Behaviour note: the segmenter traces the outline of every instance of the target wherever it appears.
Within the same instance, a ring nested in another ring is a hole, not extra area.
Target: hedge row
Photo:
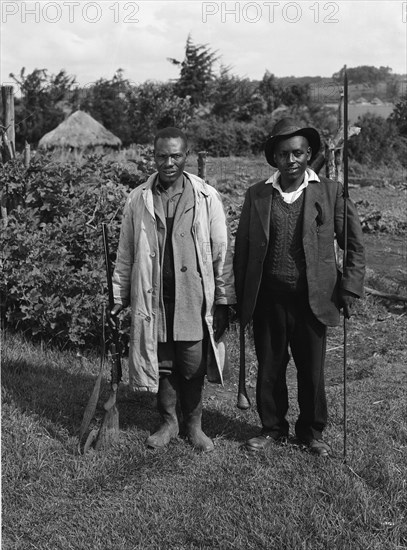
[[[100,317],[102,305],[106,302],[106,274],[104,262],[101,229],[102,221],[108,224],[113,262],[119,234],[122,208],[129,189],[120,182],[121,172],[113,163],[104,163],[100,157],[89,157],[82,167],[71,164],[57,165],[49,162],[49,158],[40,156],[36,158],[31,168],[26,172],[19,161],[9,162],[1,168],[0,176],[8,189],[8,206],[11,211],[1,237],[1,255],[3,274],[0,284],[3,323],[10,329],[24,331],[28,336],[62,346],[93,346],[100,341]]]

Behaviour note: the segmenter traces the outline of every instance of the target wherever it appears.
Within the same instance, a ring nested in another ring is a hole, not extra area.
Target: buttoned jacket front
[[[340,279],[338,273],[334,242],[336,238],[340,248],[344,249],[344,209],[343,188],[340,183],[320,176],[320,181],[310,180],[304,192],[304,210],[302,232],[302,240],[305,257],[309,304],[314,314],[321,323],[330,326],[339,325],[338,292],[339,285],[358,296],[362,296],[365,265],[362,231],[355,205],[349,198],[347,202],[347,261]],[[252,318],[262,278],[264,261],[269,243],[271,206],[273,193],[273,186],[263,180],[250,187],[246,194],[236,236],[234,262],[235,283],[238,306],[241,321],[245,326]]]
[[[157,174],[155,173],[144,184],[131,192],[125,205],[115,270],[113,277],[114,301],[124,306],[131,305],[131,326],[129,360],[129,375],[131,384],[134,388],[157,392],[158,388],[158,373],[157,344],[163,329],[159,322],[162,317],[163,305],[161,292],[162,282],[162,267],[160,260],[160,250],[166,238],[165,221],[154,206],[153,187]],[[215,304],[235,304],[232,259],[225,215],[220,197],[217,191],[195,175],[183,172],[192,185],[193,197],[184,209],[185,217],[191,225],[188,229],[186,221],[179,219],[173,230],[182,233],[190,231],[195,247],[195,257],[191,258],[191,247],[182,248],[181,239],[177,238],[174,253],[174,264],[176,271],[176,307],[186,308],[189,300],[193,300],[194,285],[201,283],[204,295],[204,305],[202,316],[210,337],[212,361],[208,361],[207,370],[208,380],[221,383],[223,366],[213,335],[213,316]],[[189,321],[187,311],[177,312],[175,317],[181,321],[185,312],[183,325],[174,326],[174,338],[176,330],[184,338],[193,327],[186,326]],[[183,277],[186,273],[195,266],[194,277]],[[199,272],[195,271],[198,263]]]
[[[174,275],[175,281],[175,305],[173,325],[173,338],[177,341],[197,341],[202,339],[204,335],[202,314],[203,296],[202,278],[199,269],[194,236],[191,230],[194,222],[194,213],[195,199],[193,187],[189,179],[185,178],[184,188],[175,211],[171,236]],[[153,199],[157,225],[158,238],[160,253],[162,258],[166,241],[168,237],[162,200],[160,194],[154,193]],[[158,322],[158,342],[165,342],[167,338],[164,309],[160,307]]]

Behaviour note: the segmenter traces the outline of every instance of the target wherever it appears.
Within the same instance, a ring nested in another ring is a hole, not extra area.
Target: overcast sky
[[[46,68],[52,74],[63,68],[82,85],[89,84],[102,77],[110,79],[118,68],[122,68],[127,79],[136,83],[152,80],[164,81],[177,78],[180,69],[168,62],[167,57],[183,60],[186,40],[189,32],[195,44],[208,44],[220,57],[220,62],[227,66],[238,76],[261,79],[266,69],[278,76],[330,76],[346,64],[350,67],[362,65],[389,66],[396,73],[407,73],[407,2],[396,0],[321,1],[209,2],[194,0],[173,1],[81,0],[42,1],[28,2],[1,0],[1,84],[11,83],[9,72],[19,73],[23,65],[28,73],[37,68]]]

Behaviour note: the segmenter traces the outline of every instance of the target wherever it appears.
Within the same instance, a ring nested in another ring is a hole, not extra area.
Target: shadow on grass
[[[17,353],[12,353],[3,359],[2,372],[3,403],[10,403],[19,408],[22,412],[37,415],[66,430],[69,435],[75,435],[79,428],[83,413],[97,377],[89,373],[80,372],[74,358],[70,363],[65,359],[63,363],[59,364],[54,360],[49,360],[36,354],[31,357],[29,353],[20,352],[27,357],[18,357]],[[47,429],[53,429],[47,425]]]
[[[236,418],[235,408],[226,400],[222,401],[220,404],[219,400],[215,408],[209,404],[204,404],[202,424],[204,430],[207,435],[212,438],[221,437],[225,439],[241,442],[250,437],[259,429],[256,425],[256,422],[250,422],[251,418]],[[118,405],[120,417],[120,426],[122,430],[130,429],[134,426],[139,429],[151,433],[157,429],[161,421],[156,405],[156,396],[142,392],[132,392],[131,397],[118,397]],[[185,432],[182,420],[182,416],[180,416],[180,435],[184,436]]]
[[[39,415],[41,422],[52,437],[59,439],[69,436],[77,437],[84,412],[95,383],[97,374],[87,373],[74,356],[69,360],[61,354],[63,358],[60,362],[54,358],[48,359],[39,353],[31,357],[22,350],[18,353],[5,353],[2,366],[2,403],[17,406],[20,411],[32,415]],[[129,391],[125,385],[120,385],[117,402],[120,418],[120,429],[125,431],[134,428],[147,433],[155,430],[160,421],[156,406],[156,395],[150,393]],[[221,403],[222,411],[204,405],[203,426],[209,436],[213,438],[218,436],[240,442],[252,434],[256,427],[245,420],[239,419],[229,403]],[[104,377],[95,417],[100,418],[104,415],[103,404],[108,398],[110,387],[108,380]]]

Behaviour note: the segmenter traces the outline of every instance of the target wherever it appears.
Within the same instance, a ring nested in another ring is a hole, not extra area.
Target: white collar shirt
[[[307,167],[304,175],[304,179],[302,183],[297,190],[288,193],[283,191],[280,185],[280,171],[278,170],[264,183],[268,184],[271,183],[274,188],[278,190],[283,199],[285,203],[291,204],[300,197],[303,191],[308,185],[309,181],[320,181],[318,176],[311,168]]]

